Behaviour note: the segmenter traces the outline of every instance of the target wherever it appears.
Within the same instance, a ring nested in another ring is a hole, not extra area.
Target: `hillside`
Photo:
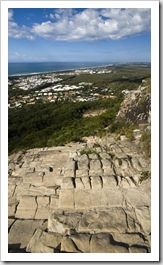
[[[52,253],[56,252],[75,253],[149,253],[151,248],[150,241],[151,232],[150,215],[150,141],[150,80],[145,80],[136,91],[128,92],[116,107],[116,111],[109,116],[112,122],[108,123],[108,111],[89,117],[83,117],[83,113],[95,113],[93,108],[86,108],[78,114],[82,132],[83,126],[82,120],[87,123],[87,119],[94,119],[91,125],[89,120],[89,135],[75,135],[82,137],[79,142],[69,142],[59,147],[59,139],[56,147],[35,148],[14,153],[9,156],[9,252],[15,252]],[[93,123],[100,124],[102,118],[105,122],[98,134],[90,135],[98,127],[93,127]],[[96,108],[105,109],[109,101],[104,101]],[[69,124],[61,130],[65,138],[64,129],[70,128]],[[57,140],[56,136],[52,140]]]
[[[93,74],[91,69],[74,71],[63,73],[55,73],[23,77],[14,77],[9,79],[9,108],[8,112],[9,120],[9,153],[32,148],[48,147],[62,145],[73,141],[76,142],[82,141],[82,137],[95,136],[102,136],[109,132],[106,127],[111,127],[110,133],[114,131],[116,118],[118,112],[125,95],[125,91],[129,93],[141,86],[142,80],[147,80],[150,76],[150,67],[146,67],[139,65],[119,65],[102,68],[93,69]],[[89,115],[95,112],[99,113],[99,115]]]

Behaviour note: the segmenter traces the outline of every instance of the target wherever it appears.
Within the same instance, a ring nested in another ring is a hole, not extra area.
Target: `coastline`
[[[12,74],[8,74],[8,78],[10,79],[15,78],[26,77],[36,75],[52,74],[69,73],[78,70],[94,69],[97,68],[112,67],[121,65],[122,66],[126,65],[135,66],[142,66],[151,67],[151,63],[149,62],[126,62],[120,63],[116,62],[114,63],[109,63],[101,65],[97,65],[91,66],[80,67],[65,69],[56,70],[48,71],[42,71],[34,72],[24,73]],[[8,62],[11,64],[15,64],[15,62]]]
[[[84,67],[76,68],[71,68],[67,69],[50,71],[40,72],[23,73],[17,74],[8,75],[8,78],[15,78],[24,77],[22,76],[26,77],[36,75],[51,74],[67,73],[72,72],[78,70],[80,70],[92,69],[99,68],[108,67],[113,66],[118,64],[109,63],[105,65],[100,65]]]

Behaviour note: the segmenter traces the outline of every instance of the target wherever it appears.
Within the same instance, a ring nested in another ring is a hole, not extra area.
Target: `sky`
[[[149,8],[109,8],[97,9],[89,8],[85,9],[67,8],[50,9],[36,8],[14,8],[8,10],[8,56],[9,62],[105,62],[109,63],[116,62],[124,63],[131,62],[150,62],[151,58],[151,13]]]

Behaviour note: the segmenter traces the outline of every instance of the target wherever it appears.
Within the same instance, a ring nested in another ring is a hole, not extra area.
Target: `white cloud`
[[[22,38],[26,38],[30,40],[33,40],[35,37],[31,34],[30,30],[31,29],[25,26],[26,25],[20,26],[15,22],[14,21],[14,14],[12,9],[9,9],[8,12],[8,36],[12,38],[18,39]]]
[[[150,9],[102,9],[86,9],[79,13],[74,14],[72,9],[62,9],[57,11],[57,13],[51,14],[51,18],[55,18],[55,22],[48,21],[40,24],[35,24],[32,29],[33,33],[44,38],[50,38],[56,40],[70,41],[75,40],[87,40],[110,39],[114,40],[119,39],[132,35],[139,34],[145,31],[150,31]]]
[[[55,15],[51,13],[49,16],[51,19],[55,19]]]
[[[11,20],[12,20],[13,16],[13,11],[14,10],[10,9],[8,11],[8,19]]]
[[[127,9],[114,8],[110,9],[85,9],[78,13],[75,9],[55,9],[49,16],[49,20],[41,23],[35,23],[30,30],[25,26],[19,27],[13,20],[13,13],[10,11],[9,17],[11,18],[9,21],[9,37],[20,38],[34,39],[34,36],[38,36],[47,39],[52,39],[57,41],[92,40],[108,39],[115,40],[138,34],[150,30],[150,17],[151,19],[150,9],[135,9],[137,8]]]

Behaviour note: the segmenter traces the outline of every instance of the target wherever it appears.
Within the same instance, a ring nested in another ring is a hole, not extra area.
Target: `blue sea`
[[[72,70],[99,66],[104,66],[111,65],[110,63],[94,62],[37,62],[29,63],[31,62],[24,63],[26,62],[18,63],[10,63],[12,62],[8,63],[8,76],[15,76],[32,74],[43,73],[55,72]]]

